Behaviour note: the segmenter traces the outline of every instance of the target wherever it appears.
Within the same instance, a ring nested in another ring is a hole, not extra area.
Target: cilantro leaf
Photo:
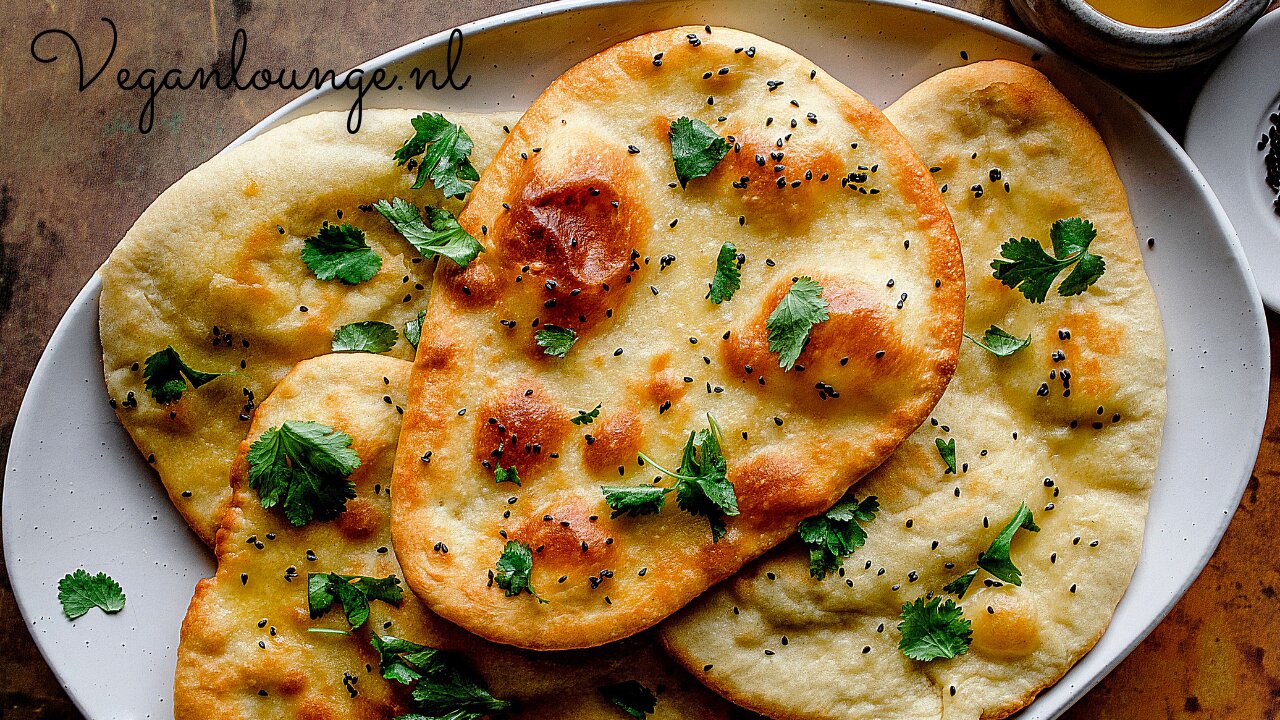
[[[1069,296],[1082,293],[1099,279],[1105,270],[1105,260],[1089,252],[1089,246],[1096,236],[1096,230],[1090,222],[1080,217],[1056,220],[1050,231],[1054,256],[1050,256],[1037,240],[1025,237],[1007,240],[1001,247],[1001,258],[992,261],[993,276],[1007,286],[1018,290],[1033,303],[1042,303],[1054,281],[1065,268],[1075,266],[1058,288],[1059,296]]]
[[[118,613],[125,605],[126,599],[121,587],[114,579],[101,572],[91,575],[81,568],[67,575],[58,582],[58,597],[66,617],[70,620],[74,620],[84,615],[93,607],[97,607],[109,614]]]
[[[684,511],[707,518],[711,527],[713,542],[718,542],[727,532],[724,516],[735,516],[739,514],[734,486],[727,478],[727,464],[721,449],[721,433],[718,425],[712,416],[707,414],[709,429],[691,432],[682,454],[682,460],[678,473],[668,470],[641,453],[640,457],[664,474],[676,479],[674,486],[677,496],[677,505]]]
[[[171,345],[146,358],[143,372],[145,388],[158,403],[166,404],[179,400],[184,392],[188,382],[194,390],[223,375],[231,375],[235,373],[212,373],[195,370],[183,362],[176,350]]]
[[[425,310],[419,310],[415,318],[405,323],[404,331],[404,337],[411,345],[416,350],[420,342],[423,323],[425,319]]]
[[[452,123],[438,113],[425,112],[410,120],[415,132],[393,155],[398,165],[403,165],[416,156],[425,152],[419,164],[418,173],[412,189],[421,189],[429,178],[433,185],[446,196],[461,197],[471,189],[470,183],[479,180],[479,174],[468,158],[473,148],[472,138],[460,125]]]
[[[707,297],[715,304],[730,300],[741,285],[741,277],[736,246],[726,241],[722,246],[717,256],[715,273],[711,282]]]
[[[682,188],[686,186],[689,180],[708,175],[727,153],[729,148],[728,143],[705,123],[699,120],[681,117],[670,124],[669,135],[675,171]]]
[[[280,427],[267,430],[251,445],[247,455],[249,466],[249,485],[259,493],[262,506],[266,508],[281,506],[287,519],[295,526],[301,526],[313,519],[330,520],[345,510],[345,500],[355,497],[355,484],[346,478],[360,465],[360,458],[351,448],[352,436],[317,423],[302,421],[285,421]]]
[[[490,582],[495,583],[505,592],[507,597],[516,596],[526,591],[543,603],[547,602],[539,596],[531,585],[531,573],[533,561],[532,550],[527,543],[508,540],[496,565],[496,571],[491,571]]]
[[[805,519],[798,524],[797,531],[802,541],[808,546],[811,576],[820,580],[842,568],[844,558],[849,556],[865,544],[867,534],[861,523],[870,523],[879,511],[878,499],[874,495],[859,502],[853,494],[849,495],[823,514]]]
[[[979,570],[975,568],[954,579],[942,588],[943,592],[951,593],[962,599],[971,585]]]
[[[406,685],[412,685],[413,713],[399,716],[396,720],[473,720],[510,709],[513,703],[494,697],[479,678],[466,666],[461,656],[390,636],[380,636],[373,632],[370,643],[379,654],[383,678]]]
[[[496,463],[494,471],[495,477],[495,483],[500,483],[509,482],[521,487],[521,480],[518,474],[516,467],[512,466],[505,469],[501,467],[500,463]]]
[[[353,351],[380,353],[390,350],[395,344],[398,338],[398,332],[390,324],[374,321],[365,321],[343,325],[334,334],[330,347],[334,352]]]
[[[1015,514],[992,542],[988,549],[980,554],[977,562],[978,566],[1004,582],[1017,586],[1021,585],[1021,572],[1012,562],[1010,556],[1010,544],[1018,529],[1025,529],[1032,532],[1039,532],[1040,528],[1035,524],[1032,513],[1024,501]]]
[[[377,201],[374,206],[419,252],[423,256],[429,258],[440,255],[448,258],[464,268],[485,249],[477,239],[461,227],[452,213],[442,208],[426,207],[427,218],[425,222],[414,205],[395,196],[390,204],[385,200]]]
[[[306,239],[301,258],[320,280],[330,280],[336,278],[347,284],[357,284],[371,279],[382,267],[382,259],[367,243],[363,231],[347,223],[335,226],[325,221],[316,235]]]
[[[599,416],[601,405],[597,404],[594,409],[588,412],[587,411],[577,410],[578,414],[574,417],[570,418],[570,422],[576,425],[584,425],[593,423],[595,419]]]
[[[659,513],[665,502],[665,495],[672,489],[654,486],[600,486],[606,503],[612,510],[611,520],[625,514],[629,517],[636,517],[640,515]]]
[[[657,700],[656,695],[637,680],[628,680],[598,688],[606,699],[636,720],[645,720],[648,715],[655,712]]]
[[[902,605],[901,621],[897,628],[901,634],[899,648],[907,658],[920,661],[929,661],[942,658],[949,659],[967,653],[971,640],[971,622],[963,617],[963,610],[951,600],[935,597],[926,602],[924,598],[917,598],[914,602]]]
[[[941,438],[936,438],[935,444],[942,459],[946,465],[946,470],[943,474],[955,474],[957,469],[955,450],[955,439],[951,438],[945,441]]]
[[[341,604],[349,624],[353,629],[362,626],[368,619],[370,612],[369,600],[379,600],[398,606],[403,596],[399,579],[394,575],[381,579],[363,576],[348,576],[331,573],[308,573],[308,602],[311,619],[316,619],[329,610],[336,599]]]
[[[1019,338],[1010,334],[997,326],[992,325],[985,332],[981,339],[977,338],[965,331],[964,336],[980,347],[999,357],[1006,357],[1028,346],[1032,340],[1030,334],[1025,338]]]
[[[544,348],[544,354],[563,358],[578,339],[578,333],[572,329],[550,324],[545,324],[535,334],[535,341],[538,346]]]
[[[820,296],[824,289],[808,276],[800,278],[793,284],[766,321],[769,343],[769,351],[780,353],[780,366],[785,370],[791,370],[808,340],[812,326],[828,319],[827,307],[829,303]]]

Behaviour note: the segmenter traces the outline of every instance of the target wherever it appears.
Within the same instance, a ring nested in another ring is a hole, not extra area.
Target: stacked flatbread
[[[391,157],[419,127],[411,111],[367,111],[362,132],[349,137],[331,112],[293,121],[191,172],[144,213],[103,270],[102,332],[108,387],[122,420],[196,531],[217,543],[218,573],[198,585],[182,630],[174,697],[176,718],[432,717],[445,713],[410,671],[447,681],[449,718],[743,718],[755,711],[781,718],[1000,718],[1018,710],[1077,661],[1103,632],[1137,560],[1165,408],[1163,336],[1126,203],[1107,151],[1085,118],[1034,70],[998,61],[946,72],[907,94],[884,115],[800,56],[759,37],[709,25],[651,33],[613,47],[568,71],[520,118],[449,114],[476,142],[468,158],[482,174],[465,203],[413,180]],[[1053,223],[1076,215],[1092,222],[1106,274],[1080,292],[1032,302],[991,274],[1006,237],[1048,238]],[[352,484],[336,515],[295,525],[265,488],[267,470],[322,484],[304,453],[267,469],[263,441],[290,423],[308,423],[358,460],[337,482]],[[477,258],[432,267],[370,205],[394,197],[451,211],[485,249]],[[972,638],[954,659],[909,660],[900,649],[903,604],[945,596],[960,601]],[[859,516],[867,538],[841,550],[843,567],[820,579],[794,529],[847,494],[878,500],[877,516]],[[324,222],[357,224],[382,265],[370,281],[319,280],[299,255]],[[328,353],[337,326],[373,320],[404,328],[431,294],[417,354],[402,340],[385,355]],[[196,370],[238,373],[186,388],[177,402],[154,402],[144,389],[144,358],[170,345]],[[967,571],[1024,502],[1038,525],[1011,535],[1020,586],[978,570],[965,593],[946,585]],[[381,583],[362,618],[346,604],[360,583]],[[393,636],[421,648],[411,661],[375,646]],[[999,355],[977,344],[988,325],[1009,331]],[[642,631],[694,600],[655,632]],[[335,599],[317,610],[317,586]]]
[[[937,172],[964,248],[970,288],[965,325],[976,338],[994,324],[1031,344],[1005,358],[966,342],[956,375],[932,417],[893,457],[855,489],[860,497],[878,496],[881,512],[867,527],[867,544],[846,561],[841,577],[813,580],[802,548],[782,548],[704,596],[663,630],[672,653],[705,682],[732,700],[776,718],[1003,718],[1021,708],[1066,672],[1101,636],[1133,573],[1139,552],[1166,406],[1164,345],[1159,316],[1123,191],[1104,144],[1085,118],[1039,72],[997,60],[948,71],[913,89],[886,112]],[[972,648],[958,658],[925,663],[909,660],[897,649],[900,607],[926,594],[944,595],[943,586],[968,570],[1024,501],[1032,510],[1040,531],[1015,534],[1011,558],[1023,572],[1019,588],[981,572],[960,604],[972,625]],[[990,264],[1008,237],[1044,237],[1056,219],[1087,217],[1099,232],[1089,250],[1105,258],[1106,272],[1090,290],[1068,298],[1051,292],[1042,304],[1033,304],[992,276]],[[935,443],[953,441],[958,472],[950,475]]]
[[[392,636],[459,654],[497,699],[518,704],[510,718],[619,718],[619,711],[598,688],[634,681],[656,693],[653,718],[729,718],[730,706],[678,669],[648,635],[602,649],[564,653],[529,653],[483,641],[436,617],[408,592],[398,606],[373,600],[365,626],[351,631],[338,608],[315,620],[308,614],[308,578],[313,572],[377,578],[401,574],[390,547],[390,478],[401,419],[395,408],[404,402],[410,363],[370,354],[332,354],[299,363],[257,409],[248,438],[242,443],[231,478],[233,497],[217,539],[218,574],[200,582],[183,625],[175,687],[175,717],[234,719],[267,718],[387,718],[412,711],[407,689],[383,678],[371,635]],[[357,492],[337,521],[293,527],[276,511],[263,509],[248,482],[250,445],[267,430],[297,420],[316,422],[349,434],[362,464],[351,476]],[[310,632],[317,627],[335,632]]]
[[[299,360],[329,352],[335,330],[348,323],[377,321],[400,328],[424,308],[433,267],[369,205],[391,197],[457,211],[462,203],[442,196],[431,184],[414,191],[412,172],[388,159],[412,132],[409,120],[419,113],[407,110],[366,111],[359,134],[347,134],[343,112],[319,113],[292,121],[206,162],[170,187],[139,217],[101,270],[100,329],[108,392],[119,419],[158,474],[178,510],[205,542],[211,545],[230,496],[227,473],[256,405]],[[320,280],[301,259],[305,240],[325,225],[354,224],[381,259],[380,271],[364,282],[350,286],[338,279]],[[145,359],[171,345],[187,365],[204,372],[234,372],[168,403],[156,402],[144,387]],[[467,128],[474,140],[473,163],[482,166],[492,156],[514,116],[450,114]],[[412,347],[401,341],[390,354],[411,359]]]
[[[964,281],[956,238],[937,189],[919,159],[877,109],[793,51],[759,37],[724,28],[683,27],[644,35],[603,51],[557,78],[522,117],[475,188],[459,223],[485,242],[487,251],[468,266],[439,265],[413,374],[394,482],[392,531],[408,585],[439,614],[486,638],[536,650],[588,647],[622,638],[652,625],[794,532],[797,522],[834,504],[850,485],[881,462],[927,416],[952,374],[960,335]],[[688,504],[681,486],[661,508],[619,513],[605,498],[664,481],[658,466],[689,477],[694,459],[704,472],[718,460],[728,483],[698,482],[730,497]],[[792,292],[817,282],[825,309],[792,365],[774,343],[775,320],[797,304]],[[531,556],[530,593],[504,587],[491,576],[513,542]],[[680,148],[699,141],[721,149],[703,175],[681,175]],[[723,252],[740,277],[733,296],[716,303],[712,278]],[[571,337],[571,348],[545,347],[546,333]],[[513,467],[520,481],[502,482]]]

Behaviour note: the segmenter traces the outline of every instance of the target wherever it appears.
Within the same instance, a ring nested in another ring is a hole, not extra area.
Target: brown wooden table
[[[224,57],[234,30],[244,26],[251,40],[248,67],[348,67],[417,38],[488,15],[532,4],[537,0],[393,0],[375,6],[331,0],[285,3],[244,0],[148,4],[124,1],[43,3],[0,0],[0,114],[3,118],[0,154],[0,389],[0,466],[5,458],[19,403],[38,359],[63,311],[141,211],[166,187],[293,96],[283,91],[168,94],[156,116],[154,130],[145,136],[135,128],[140,99],[117,91],[109,75],[83,92],[75,92],[74,65],[37,65],[29,51],[32,36],[47,28],[64,28],[78,37],[88,66],[106,56],[111,40],[99,31],[103,15],[113,18],[121,32],[113,67],[207,67]],[[1216,718],[1248,720],[1280,716],[1280,571],[1272,540],[1275,512],[1280,509],[1280,416],[1272,412],[1249,487],[1222,544],[1202,576],[1152,636],[1067,715],[1072,719]],[[41,658],[18,612],[0,559],[0,717],[16,719],[80,717]],[[1176,135],[1182,134],[1190,104],[1208,72],[1203,68],[1153,80],[1108,76],[1153,112]],[[1021,28],[1004,0],[945,0],[949,4]],[[1272,370],[1271,408],[1280,404],[1280,372]],[[1271,331],[1272,354],[1280,345],[1280,331]]]

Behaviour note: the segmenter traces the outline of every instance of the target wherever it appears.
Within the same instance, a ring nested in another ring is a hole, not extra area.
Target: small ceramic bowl
[[[1223,51],[1266,10],[1269,0],[1228,0],[1223,6],[1204,17],[1186,24],[1165,28],[1141,27],[1120,22],[1100,12],[1083,0],[1010,0],[1019,17],[1037,32],[1091,63],[1115,69],[1143,72],[1161,72],[1190,66],[1206,60]]]

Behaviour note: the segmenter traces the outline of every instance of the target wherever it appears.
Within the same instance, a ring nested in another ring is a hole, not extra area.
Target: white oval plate
[[[785,9],[726,0],[662,0],[631,4],[608,1],[555,3],[467,24],[461,72],[475,75],[462,92],[391,93],[367,97],[370,106],[416,104],[448,110],[523,110],[557,74],[598,50],[645,31],[683,24],[727,23],[791,46],[882,107],[928,76],[970,60],[1004,58],[1035,63],[1093,120],[1106,140],[1125,183],[1140,236],[1157,238],[1154,250],[1143,250],[1163,316],[1169,349],[1168,417],[1144,549],[1131,587],[1098,646],[1020,716],[1025,720],[1055,717],[1104,675],[1164,616],[1207,562],[1236,507],[1257,453],[1266,409],[1270,352],[1262,306],[1234,232],[1208,187],[1181,149],[1152,119],[1120,93],[1021,34],[978,17],[925,3],[798,0]],[[189,532],[112,413],[104,391],[96,318],[99,279],[89,281],[57,328],[34,374],[15,426],[4,487],[3,508],[6,559],[19,605],[41,650],[77,705],[94,720],[170,716],[172,678],[179,627],[195,581],[214,570],[209,553]],[[73,623],[62,617],[56,595],[57,579],[78,567],[112,573],[128,592],[128,607],[113,617],[94,611]],[[406,78],[408,67],[443,67],[447,31],[386,54],[361,67],[390,67]],[[259,123],[237,143],[297,115],[349,106],[350,97],[313,92]]]
[[[1276,196],[1264,183],[1263,151],[1258,150],[1257,143],[1270,126],[1269,115],[1280,111],[1280,12],[1271,12],[1264,16],[1251,28],[1217,68],[1197,99],[1189,119],[1186,137],[1186,149],[1220,198],[1224,209],[1236,229],[1253,269],[1264,303],[1273,310],[1280,310],[1280,216],[1272,209]]]

